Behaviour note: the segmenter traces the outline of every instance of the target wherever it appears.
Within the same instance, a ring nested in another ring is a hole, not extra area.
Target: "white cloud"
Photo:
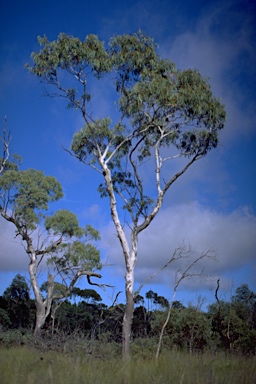
[[[22,272],[27,271],[28,261],[28,256],[25,251],[19,239],[15,237],[15,230],[13,224],[6,221],[0,216],[0,242],[1,246],[0,251],[0,271],[9,271]]]
[[[0,251],[0,272],[7,272],[24,273],[28,271],[29,257],[25,250],[25,242],[22,242],[21,237],[16,235],[15,228],[13,224],[5,220],[0,216],[0,242],[1,246]],[[45,233],[41,231],[40,227],[31,235],[35,248],[37,245],[39,249],[43,243],[47,244],[47,237]],[[46,260],[47,259],[43,259],[38,269],[38,273],[47,271]]]
[[[205,272],[214,277],[214,283],[210,280],[200,281],[201,288],[206,288],[210,286],[215,286],[217,278],[221,277],[222,281],[226,284],[233,274],[235,274],[246,265],[255,267],[256,231],[256,217],[249,213],[246,208],[240,209],[228,214],[218,212],[207,209],[194,202],[162,210],[154,221],[141,236],[139,242],[138,262],[136,269],[136,277],[137,283],[141,283],[158,270],[169,260],[175,250],[183,241],[188,244],[199,253],[203,252],[207,249],[211,249],[215,251],[218,261],[213,263],[206,259]],[[124,276],[124,263],[120,245],[115,233],[112,223],[101,231],[105,249],[118,274]],[[154,279],[154,283],[161,283],[168,285],[173,282],[176,266],[173,270],[171,266],[162,272]],[[186,284],[192,288],[198,285],[191,281]]]
[[[188,30],[173,39],[173,36],[168,36],[165,42],[161,47],[162,54],[175,62],[178,68],[182,69],[191,68],[198,68],[204,77],[210,77],[210,82],[214,93],[225,104],[227,112],[227,126],[223,135],[228,138],[235,137],[234,134],[244,135],[252,132],[255,128],[255,100],[253,97],[252,90],[245,87],[248,81],[252,84],[255,80],[256,74],[254,62],[256,58],[254,46],[252,16],[248,10],[240,11],[233,7],[233,2],[217,3],[204,17],[201,17],[193,30]],[[243,77],[245,81],[241,83]]]

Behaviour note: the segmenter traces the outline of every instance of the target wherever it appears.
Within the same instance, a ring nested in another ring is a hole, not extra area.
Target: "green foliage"
[[[63,196],[62,187],[54,177],[50,176],[45,176],[43,172],[32,169],[22,171],[14,170],[8,170],[3,173],[0,178],[0,189],[1,193],[2,209],[11,208],[13,213],[12,216],[19,227],[24,227],[28,229],[35,229],[40,220],[40,216],[48,209],[48,203],[58,200]]]
[[[219,335],[219,340],[217,344],[219,348],[224,348],[245,353],[250,353],[255,354],[256,349],[254,344],[251,341],[255,339],[256,321],[256,297],[254,292],[250,291],[247,284],[241,284],[236,290],[235,295],[231,297],[231,302],[220,301],[216,304],[211,304],[208,308],[208,315],[212,322],[212,327],[213,335]]]
[[[29,298],[29,288],[27,283],[24,277],[19,274],[17,274],[12,281],[11,285],[5,290],[3,294],[3,298],[8,301],[10,299],[12,299],[16,301],[27,301]]]
[[[171,330],[173,342],[177,345],[181,346],[188,350],[191,353],[195,351],[203,351],[205,347],[209,345],[210,334],[211,328],[211,324],[205,313],[201,311],[194,307],[189,307],[179,311],[175,311],[176,317],[172,316],[172,330]]]
[[[2,332],[0,330],[0,342],[1,348],[5,348],[16,347],[27,345],[31,345],[33,341],[33,336],[31,332],[27,331],[24,329],[14,329]],[[0,367],[0,372],[2,372],[2,370]]]
[[[249,288],[247,284],[242,284],[236,289],[234,297],[233,295],[232,298],[232,302],[235,303],[243,303],[249,307],[252,308],[256,303],[256,294],[252,291]]]
[[[102,301],[102,299],[101,297],[95,290],[91,289],[86,289],[74,288],[72,291],[72,295],[74,296],[78,296],[86,300],[92,300],[93,304],[94,303],[101,301]]]
[[[77,38],[60,33],[58,39],[53,42],[49,42],[46,36],[38,38],[39,43],[43,48],[39,55],[33,52],[32,57],[36,64],[35,68],[31,68],[32,71],[36,71],[35,74],[47,77],[50,79],[55,76],[55,72],[58,68],[63,69],[67,69],[71,71],[84,70],[89,68],[98,73],[108,70],[108,57],[104,48],[104,44],[98,40],[97,36],[92,34],[88,35],[83,43]]]
[[[98,231],[94,228],[91,225],[87,224],[84,231],[84,235],[87,241],[96,241],[101,239],[99,231]]]
[[[31,313],[30,311],[32,307],[32,303],[30,299],[29,290],[28,284],[23,276],[17,274],[12,281],[11,285],[5,290],[3,294],[3,298],[6,302],[6,310],[7,318],[5,315],[5,319],[8,323],[8,317],[10,320],[9,326],[10,325],[13,327],[21,327],[23,328],[31,326]]]
[[[75,236],[80,237],[83,235],[83,230],[79,226],[79,224],[77,218],[75,214],[67,210],[59,210],[52,215],[53,216],[47,217],[46,216],[45,222],[44,222],[46,230],[50,232],[53,232],[54,235],[58,235],[71,237]]]
[[[119,126],[115,129],[112,132],[110,128],[111,121],[108,117],[104,119],[95,121],[85,125],[80,131],[76,132],[73,138],[72,145],[72,150],[77,156],[80,161],[87,161],[87,158],[91,157],[91,164],[95,163],[94,157],[95,149],[98,146],[99,149],[104,152],[105,151],[109,141],[114,140],[116,143],[118,140],[118,134],[121,130]]]
[[[89,303],[82,301],[77,304],[72,304],[66,300],[58,309],[56,316],[55,325],[55,329],[60,330],[60,332],[65,332],[71,334],[78,331],[82,335],[87,336],[91,335],[92,338],[94,328],[98,323],[100,314],[100,310],[95,303]]]
[[[163,340],[163,353],[174,348],[192,353],[206,351],[226,351],[248,355],[256,355],[256,324],[254,320],[255,307],[247,307],[247,312],[244,312],[244,301],[233,301],[233,296],[230,302],[220,301],[220,306],[215,303],[211,304],[206,312],[200,310],[196,307],[190,306],[186,307],[178,301],[173,303],[170,318],[166,328]],[[109,349],[112,342],[120,344],[122,339],[122,321],[124,309],[124,305],[120,304],[108,307],[101,302],[101,297],[94,289],[82,289],[75,287],[69,293],[66,285],[55,281],[53,292],[53,304],[58,307],[55,317],[54,334],[65,340],[64,334],[75,335],[95,341],[101,340],[108,344]],[[155,354],[159,336],[163,325],[166,319],[166,309],[158,303],[158,298],[162,298],[151,290],[146,293],[146,299],[139,295],[135,310],[132,331],[133,344],[132,351],[142,357],[147,358]],[[29,299],[28,287],[23,276],[17,275],[10,286],[5,291],[3,297],[0,297],[0,323],[5,330],[12,328],[21,328],[31,329],[35,314],[35,302]],[[48,292],[48,282],[41,285],[41,292]],[[50,317],[44,328],[52,332]],[[148,310],[144,306],[148,299],[153,303]],[[95,350],[100,354],[100,346],[95,346]],[[241,285],[236,292],[241,292]],[[13,344],[15,340],[9,335]],[[16,342],[21,343],[20,336]],[[238,303],[242,304],[241,308]]]
[[[0,325],[5,328],[6,327],[12,326],[11,325],[12,323],[7,311],[2,308],[0,308]]]
[[[87,73],[91,72],[99,79],[104,72],[108,72],[110,65],[110,60],[104,47],[104,43],[99,41],[98,37],[92,34],[87,36],[83,42],[77,38],[60,33],[56,41],[50,42],[46,36],[42,37],[38,37],[39,44],[43,47],[39,54],[32,53],[32,58],[35,64],[32,67],[27,64],[27,66],[31,72],[49,84],[56,85],[61,93],[68,99],[68,107],[84,110],[86,104],[90,99],[90,95],[87,91],[86,87],[87,81],[86,82]],[[66,71],[69,75],[74,76],[83,86],[83,92],[80,96],[76,89],[68,87],[64,90],[59,81],[59,72],[62,70]]]
[[[71,243],[62,244],[55,252],[54,251],[48,261],[48,265],[54,265],[54,268],[58,270],[62,270],[64,274],[73,276],[72,275],[75,270],[90,271],[101,268],[100,259],[100,254],[99,250],[95,248],[95,246],[89,243],[84,243],[79,241],[75,241]]]
[[[5,162],[3,167],[2,172],[3,174],[6,171],[11,170],[18,171],[18,168],[19,166],[22,162],[22,157],[17,154],[15,154],[11,157],[13,158],[12,161],[7,161]],[[4,159],[0,157],[0,166],[3,163]]]
[[[146,293],[146,298],[151,301],[151,307],[152,305],[153,304],[161,308],[168,308],[169,304],[168,300],[164,297],[159,295],[151,290]]]
[[[66,285],[62,284],[58,282],[54,282],[53,294],[54,298],[56,296],[65,297],[67,292],[67,288]],[[45,282],[41,285],[40,290],[42,292],[46,292],[47,294],[48,288],[48,282]]]

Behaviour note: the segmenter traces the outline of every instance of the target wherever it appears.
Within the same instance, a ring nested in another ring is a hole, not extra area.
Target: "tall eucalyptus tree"
[[[100,194],[109,198],[111,216],[121,245],[126,269],[126,304],[123,322],[123,356],[128,358],[130,351],[130,337],[134,306],[134,274],[138,253],[139,234],[147,228],[159,212],[166,194],[175,181],[185,173],[189,167],[218,145],[218,132],[224,127],[225,113],[223,105],[213,95],[207,80],[203,78],[197,70],[178,70],[170,60],[161,58],[157,53],[154,40],[138,31],[138,33],[112,37],[108,48],[94,35],[88,35],[84,40],[61,33],[57,39],[50,42],[46,36],[38,39],[42,49],[37,53],[32,53],[33,64],[27,66],[33,74],[56,90],[50,95],[60,95],[68,100],[68,107],[73,107],[79,111],[84,120],[84,126],[74,134],[70,152],[82,162],[93,168],[102,175],[102,182],[99,186]],[[102,117],[102,111],[96,107],[101,103],[99,99],[93,100],[91,89],[94,82],[101,79],[112,95],[108,101],[116,107],[111,120],[108,116]],[[123,224],[123,214],[124,210],[130,215],[129,224],[126,233]],[[174,160],[182,159],[179,170],[171,165]]]

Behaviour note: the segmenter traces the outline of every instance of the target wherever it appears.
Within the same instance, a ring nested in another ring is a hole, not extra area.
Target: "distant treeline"
[[[216,297],[216,302],[209,305],[206,311],[201,309],[203,302],[199,300],[197,305],[189,305],[185,307],[180,301],[174,301],[172,305],[171,316],[165,331],[163,342],[166,348],[178,348],[189,352],[202,351],[213,351],[228,350],[232,352],[246,354],[256,354],[256,294],[250,290],[247,284],[241,284],[229,301],[224,301]],[[124,309],[124,304],[115,304],[109,307],[104,304],[100,296],[95,290],[74,288],[71,296],[64,300],[55,302],[40,337],[53,337],[59,333],[64,334],[70,337],[74,334],[94,340],[103,340],[122,344],[122,324]],[[23,276],[17,275],[9,286],[0,297],[0,331],[5,331],[17,329],[32,333],[35,321],[36,309],[34,300],[30,298],[28,284]],[[132,339],[151,339],[152,343],[157,341],[166,318],[169,304],[167,299],[150,290],[144,296],[136,296],[136,305],[132,330]],[[44,284],[41,291],[45,290]]]

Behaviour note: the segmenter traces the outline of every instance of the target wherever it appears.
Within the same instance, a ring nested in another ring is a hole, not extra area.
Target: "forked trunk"
[[[44,326],[46,320],[45,311],[45,307],[44,305],[40,303],[36,303],[36,322],[34,330],[34,336],[36,337],[40,336],[42,327]]]
[[[34,336],[39,336],[41,332],[41,330],[45,323],[47,317],[50,311],[51,305],[51,294],[47,301],[44,301],[38,285],[38,283],[36,275],[37,269],[35,252],[31,251],[31,260],[29,265],[29,269],[30,279],[33,290],[35,296],[36,308],[36,322],[34,330]],[[48,274],[48,297],[51,290],[52,292],[53,286],[53,281],[50,274],[49,276]]]

